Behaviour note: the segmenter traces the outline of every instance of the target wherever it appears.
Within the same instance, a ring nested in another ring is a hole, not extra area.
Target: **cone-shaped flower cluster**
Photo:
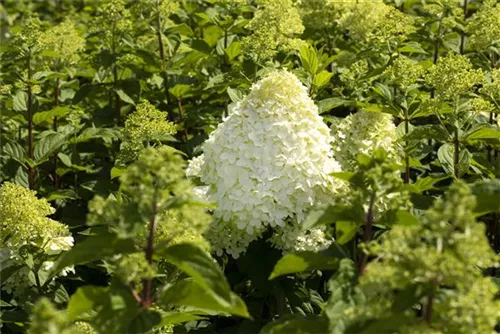
[[[36,198],[36,192],[14,183],[6,182],[0,188],[0,210],[2,237],[0,239],[0,267],[5,268],[19,266],[19,270],[2,282],[2,289],[19,295],[24,290],[35,284],[29,279],[30,268],[24,265],[32,252],[43,254],[42,259],[49,260],[43,262],[40,268],[40,272],[48,272],[53,264],[49,257],[69,250],[73,245],[74,240],[66,226],[47,217],[55,211],[45,199]],[[73,268],[66,268],[61,274],[65,276]]]
[[[332,125],[332,133],[335,138],[336,143],[335,148],[336,151],[335,156],[341,166],[342,170],[349,171],[355,170],[358,154],[364,154],[371,157],[376,149],[383,149],[387,154],[388,158],[394,158],[396,161],[398,156],[397,136],[395,127],[391,115],[383,113],[360,110],[354,114],[352,114]]]
[[[34,195],[37,193],[14,183],[6,182],[0,188],[0,215],[2,218],[2,232],[3,236],[0,240],[0,247],[9,249],[16,253],[23,245],[30,245],[45,249],[49,255],[71,248],[73,240],[68,230],[67,226],[46,217],[55,211],[45,199],[39,199]]]
[[[195,165],[201,163],[200,175],[201,182],[209,186],[208,197],[219,205],[214,214],[216,219],[207,235],[217,251],[225,250],[234,256],[242,252],[251,241],[259,237],[267,227],[283,227],[287,224],[299,224],[313,205],[330,201],[338,186],[328,174],[339,170],[339,165],[333,158],[333,153],[330,147],[332,141],[328,128],[323,122],[314,103],[308,96],[306,87],[292,74],[286,71],[275,71],[254,85],[249,95],[236,105],[233,112],[211,135],[203,146],[204,154],[203,158],[195,160]],[[293,249],[294,238],[289,239],[289,232],[282,242],[274,243],[283,249]],[[198,168],[189,168],[190,174]]]
[[[251,55],[260,60],[265,60],[272,57],[279,51],[287,51],[300,48],[304,43],[294,36],[301,35],[304,30],[299,12],[292,0],[258,0],[259,9],[255,13],[254,17],[246,28],[252,31],[252,35],[244,38],[242,42],[242,46],[246,53]]]

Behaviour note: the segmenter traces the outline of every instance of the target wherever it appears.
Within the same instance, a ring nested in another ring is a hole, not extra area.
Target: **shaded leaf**
[[[299,252],[285,254],[278,262],[275,266],[269,278],[271,280],[277,277],[290,274],[319,269],[335,269],[338,265],[339,258],[326,253],[320,253],[309,251],[303,251]]]
[[[165,304],[170,305],[189,307],[200,310],[204,314],[208,312],[216,314],[231,314],[241,316],[246,318],[250,318],[250,316],[243,301],[235,294],[231,292],[230,295],[230,300],[225,300],[213,293],[213,291],[208,290],[199,285],[193,278],[188,278],[175,283],[166,289],[162,294],[161,299]]]

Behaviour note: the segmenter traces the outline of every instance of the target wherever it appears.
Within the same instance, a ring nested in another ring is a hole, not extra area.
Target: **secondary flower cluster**
[[[376,149],[381,149],[386,152],[389,159],[399,160],[399,149],[397,143],[397,136],[395,127],[391,115],[383,113],[360,110],[360,111],[350,115],[345,118],[338,121],[332,125],[332,134],[334,138],[335,146],[335,156],[343,171],[352,171],[356,169],[357,163],[357,154],[363,154],[368,156],[372,156]]]
[[[310,208],[314,205],[331,201],[334,194],[340,185],[328,174],[339,170],[339,165],[333,158],[331,147],[332,138],[313,101],[309,98],[306,87],[292,74],[286,71],[275,71],[252,86],[250,94],[237,104],[232,113],[210,136],[203,146],[204,156],[193,161],[188,169],[188,175],[196,175],[198,169],[201,182],[209,186],[207,196],[219,205],[214,211],[215,220],[206,234],[216,251],[225,251],[235,256],[244,251],[248,244],[259,237],[270,226],[278,235],[272,238],[280,249],[289,250],[306,247],[299,237],[314,234],[319,240],[311,248],[327,243],[319,231],[301,231],[299,227]]]
[[[434,303],[430,306],[432,310],[433,326],[439,328],[445,333],[492,333],[500,314],[498,301],[494,298],[499,289],[490,278],[483,277],[481,270],[497,264],[498,258],[490,247],[485,232],[485,225],[475,221],[473,210],[476,202],[468,186],[462,182],[457,182],[451,186],[444,198],[437,199],[432,207],[422,218],[422,223],[409,226],[396,225],[383,237],[381,242],[372,242],[367,248],[370,255],[375,255],[378,259],[368,264],[366,274],[360,279],[360,286],[369,296],[366,305],[359,307],[354,311],[358,316],[385,317],[393,310],[394,292],[419,287],[434,286],[435,296]]]
[[[470,44],[475,48],[486,51],[489,47],[500,44],[500,6],[496,0],[486,0],[482,5],[477,13],[475,13],[466,29],[470,35]]]
[[[445,57],[440,58],[437,63],[431,67],[426,77],[428,84],[435,88],[436,97],[442,100],[451,100],[453,101],[465,94],[470,92],[475,85],[484,81],[484,73],[479,69],[474,69],[472,64],[469,59],[462,55],[450,53]]]
[[[55,211],[45,199],[38,199],[35,192],[17,184],[6,181],[0,188],[0,211],[2,235],[0,242],[0,260],[3,268],[14,266],[24,265],[25,260],[30,253],[39,253],[43,259],[48,261],[43,262],[40,270],[47,272],[53,264],[49,257],[70,249],[73,245],[73,239],[66,225],[62,224],[47,217]],[[2,289],[10,292],[26,288],[34,284],[27,278],[31,269],[26,266],[2,282]],[[64,276],[71,269],[63,271]]]
[[[347,1],[339,2],[336,6],[343,7],[344,11],[338,21],[340,26],[349,31],[350,37],[360,42],[367,42],[375,46],[377,45],[384,48],[393,43],[397,44],[407,39],[408,35],[415,31],[414,20],[411,16],[406,15],[394,7],[386,4],[379,0],[371,1]]]
[[[302,41],[294,36],[301,35],[304,30],[299,12],[292,0],[258,0],[259,9],[255,13],[254,17],[248,25],[247,28],[252,31],[251,36],[245,37],[242,41],[242,46],[246,53],[260,60],[265,60],[273,56],[280,51],[287,51],[300,48]]]
[[[133,161],[138,158],[139,153],[144,147],[161,141],[166,136],[176,133],[176,126],[172,123],[166,120],[166,114],[153,106],[150,102],[144,100],[137,106],[136,111],[128,115],[123,132],[124,137],[121,148],[120,157],[121,162]]]

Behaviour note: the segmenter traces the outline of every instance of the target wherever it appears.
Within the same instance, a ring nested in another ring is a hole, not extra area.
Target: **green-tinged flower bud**
[[[52,304],[48,298],[43,297],[37,301],[32,310],[31,319],[31,323],[27,333],[30,334],[56,334],[69,333],[64,329],[66,329],[67,321],[65,316],[63,312],[56,309],[56,307]]]
[[[300,12],[304,26],[309,29],[322,30],[320,29],[330,28],[336,24],[336,22],[340,17],[344,9],[343,2],[336,0],[317,0],[311,1],[308,0],[300,2]]]
[[[126,2],[123,0],[111,0],[103,6],[99,16],[97,16],[91,30],[100,34],[108,44],[108,47],[113,45],[117,47],[116,43],[121,36],[131,30],[133,25],[131,20],[132,16],[131,12],[126,7]]]
[[[65,250],[72,246],[72,238],[66,225],[45,217],[56,212],[45,199],[38,199],[35,192],[14,183],[6,182],[0,188],[0,215],[2,218],[2,239],[0,239],[0,248],[6,248],[16,252],[24,245],[30,245],[45,249],[49,253]],[[60,243],[58,238],[62,238],[64,242]]]
[[[13,44],[17,47],[24,49],[33,49],[42,45],[42,39],[41,22],[38,18],[34,17],[27,17],[23,22],[21,31],[14,36]]]
[[[123,132],[124,136],[119,159],[121,163],[126,163],[137,159],[140,151],[146,146],[160,143],[168,136],[176,133],[176,125],[166,120],[166,113],[160,111],[147,101],[143,100],[136,108],[136,111],[128,115]]]
[[[388,43],[400,43],[407,39],[409,34],[413,33],[416,29],[414,25],[414,19],[410,16],[403,13],[390,5],[386,5],[383,1],[376,0],[374,1],[361,1],[355,5],[351,2],[349,7],[339,20],[339,25],[343,28],[349,31],[350,37],[359,42],[371,44],[378,47],[387,47]]]
[[[304,30],[298,9],[292,0],[258,0],[259,9],[255,13],[253,18],[247,27],[252,33],[250,36],[244,38],[242,42],[242,46],[246,53],[256,58],[261,61],[273,57],[278,51],[289,51],[293,49],[299,48],[302,44],[299,39],[295,38],[296,35],[300,35]]]
[[[140,245],[145,245],[151,220],[155,219],[155,244],[166,243],[172,244],[184,242],[200,242],[205,245],[202,235],[210,221],[210,217],[206,212],[206,206],[195,197],[192,183],[185,178],[185,163],[179,152],[169,146],[163,146],[158,148],[147,148],[142,151],[138,160],[131,164],[120,177],[122,196],[117,199],[111,198],[105,199],[97,195],[89,204],[89,212],[88,220],[90,224],[97,224],[105,222],[115,227],[118,234],[135,237]]]
[[[358,317],[370,315],[376,317],[384,317],[393,312],[394,295],[410,287],[434,287],[434,303],[432,307],[433,327],[438,327],[445,333],[489,333],[493,331],[500,314],[499,302],[495,299],[498,289],[490,278],[484,277],[481,270],[493,265],[498,261],[498,257],[490,247],[485,232],[484,224],[476,222],[474,214],[476,200],[467,184],[457,180],[449,189],[443,198],[437,199],[432,207],[421,218],[419,224],[395,226],[378,241],[371,242],[365,249],[369,254],[377,255],[377,260],[369,263],[365,273],[360,280],[360,287],[369,295],[367,302],[356,309],[353,321]],[[412,322],[409,318],[409,325],[410,330]]]
[[[470,36],[469,40],[472,48],[482,51],[486,51],[491,46],[498,45],[500,42],[500,5],[494,0],[486,0],[479,9],[472,17],[467,27],[467,31]]]
[[[409,86],[416,83],[418,79],[422,77],[425,71],[424,68],[415,61],[403,56],[400,56],[394,61],[392,65],[388,66],[381,76],[388,78],[390,84],[398,85],[402,90],[406,90]]]
[[[436,97],[443,100],[451,100],[453,101],[466,94],[472,92],[473,86],[484,81],[484,73],[479,69],[474,69],[469,59],[462,55],[450,53],[445,57],[440,58],[437,63],[430,68],[426,78],[427,83],[435,89]]]
[[[85,48],[85,39],[81,37],[72,21],[67,20],[45,31],[41,39],[45,49],[52,51],[57,55],[57,59],[59,59],[66,64],[73,64],[79,61],[79,52]]]
[[[399,161],[400,157],[399,148],[397,144],[397,139],[396,129],[391,115],[383,113],[365,111],[361,110],[342,119],[336,122],[332,126],[332,134],[334,138],[335,145],[334,150],[336,151],[335,156],[343,171],[354,171],[357,167],[357,158],[358,154],[363,154],[372,157],[375,151],[381,149],[386,152],[388,158],[395,161]]]

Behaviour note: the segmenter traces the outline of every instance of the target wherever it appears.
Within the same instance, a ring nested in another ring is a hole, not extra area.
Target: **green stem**
[[[460,37],[460,54],[463,54],[464,52],[465,39],[465,35],[463,32]],[[468,0],[464,0],[463,6],[464,22],[467,16],[467,10]]]
[[[33,114],[33,96],[31,83],[32,77],[31,54],[31,49],[28,52],[27,60],[28,76],[27,91],[28,99],[27,103],[28,133],[28,156],[31,161],[34,161],[34,137]],[[28,183],[30,189],[34,189],[36,181],[35,178],[35,169],[28,164]]]
[[[174,121],[174,116],[170,109],[172,105],[169,93],[169,80],[168,75],[166,71],[166,59],[163,41],[161,29],[162,24],[161,21],[161,16],[158,10],[158,4],[159,6],[158,0],[156,4],[158,13],[157,12],[156,29],[160,57],[161,61],[161,71],[163,80],[164,88],[164,92],[167,102],[167,116],[170,121]]]
[[[152,205],[152,215],[149,222],[148,233],[147,245],[145,251],[145,257],[148,262],[151,266],[154,252],[154,234],[156,227],[157,204],[156,199],[156,193]],[[152,279],[148,278],[143,281],[143,294],[142,303],[145,308],[149,308],[152,304],[153,300],[152,299]]]
[[[404,181],[407,185],[410,181],[410,165],[409,156],[407,152],[405,152],[405,174]],[[405,115],[404,122],[405,136],[407,136],[409,132],[409,119],[408,110],[409,109],[405,108]],[[408,141],[406,141],[405,144],[405,150],[408,146]]]
[[[58,162],[57,157],[56,155],[53,160],[54,167],[53,176],[53,184],[55,189],[59,189],[59,177],[57,174],[57,166]],[[54,99],[56,109],[59,105],[60,82],[60,80],[58,77],[55,82]],[[56,133],[58,129],[57,125],[58,120],[56,115],[53,120],[53,129]]]
[[[365,229],[364,227],[363,243],[366,244],[371,241],[372,237],[373,221],[374,220],[373,211],[376,197],[376,193],[374,191],[370,198],[370,202],[366,216]],[[364,251],[362,253],[359,264],[359,269],[361,276],[365,273],[368,256]]]
[[[456,178],[459,178],[459,164],[460,150],[459,143],[460,145],[459,138],[458,128],[457,127],[454,131],[454,142],[453,140],[454,146],[454,174]]]
[[[180,120],[183,125],[183,137],[185,142],[187,142],[188,137],[188,133],[186,124],[185,122],[184,111],[181,98],[179,98],[177,99],[179,112]]]
[[[228,105],[227,96],[224,101],[224,117],[228,117],[229,112]],[[228,46],[228,38],[227,29],[228,28],[224,29],[224,50],[226,50]],[[228,66],[227,57],[225,54],[221,57],[223,57],[223,67],[226,71],[228,70]]]

